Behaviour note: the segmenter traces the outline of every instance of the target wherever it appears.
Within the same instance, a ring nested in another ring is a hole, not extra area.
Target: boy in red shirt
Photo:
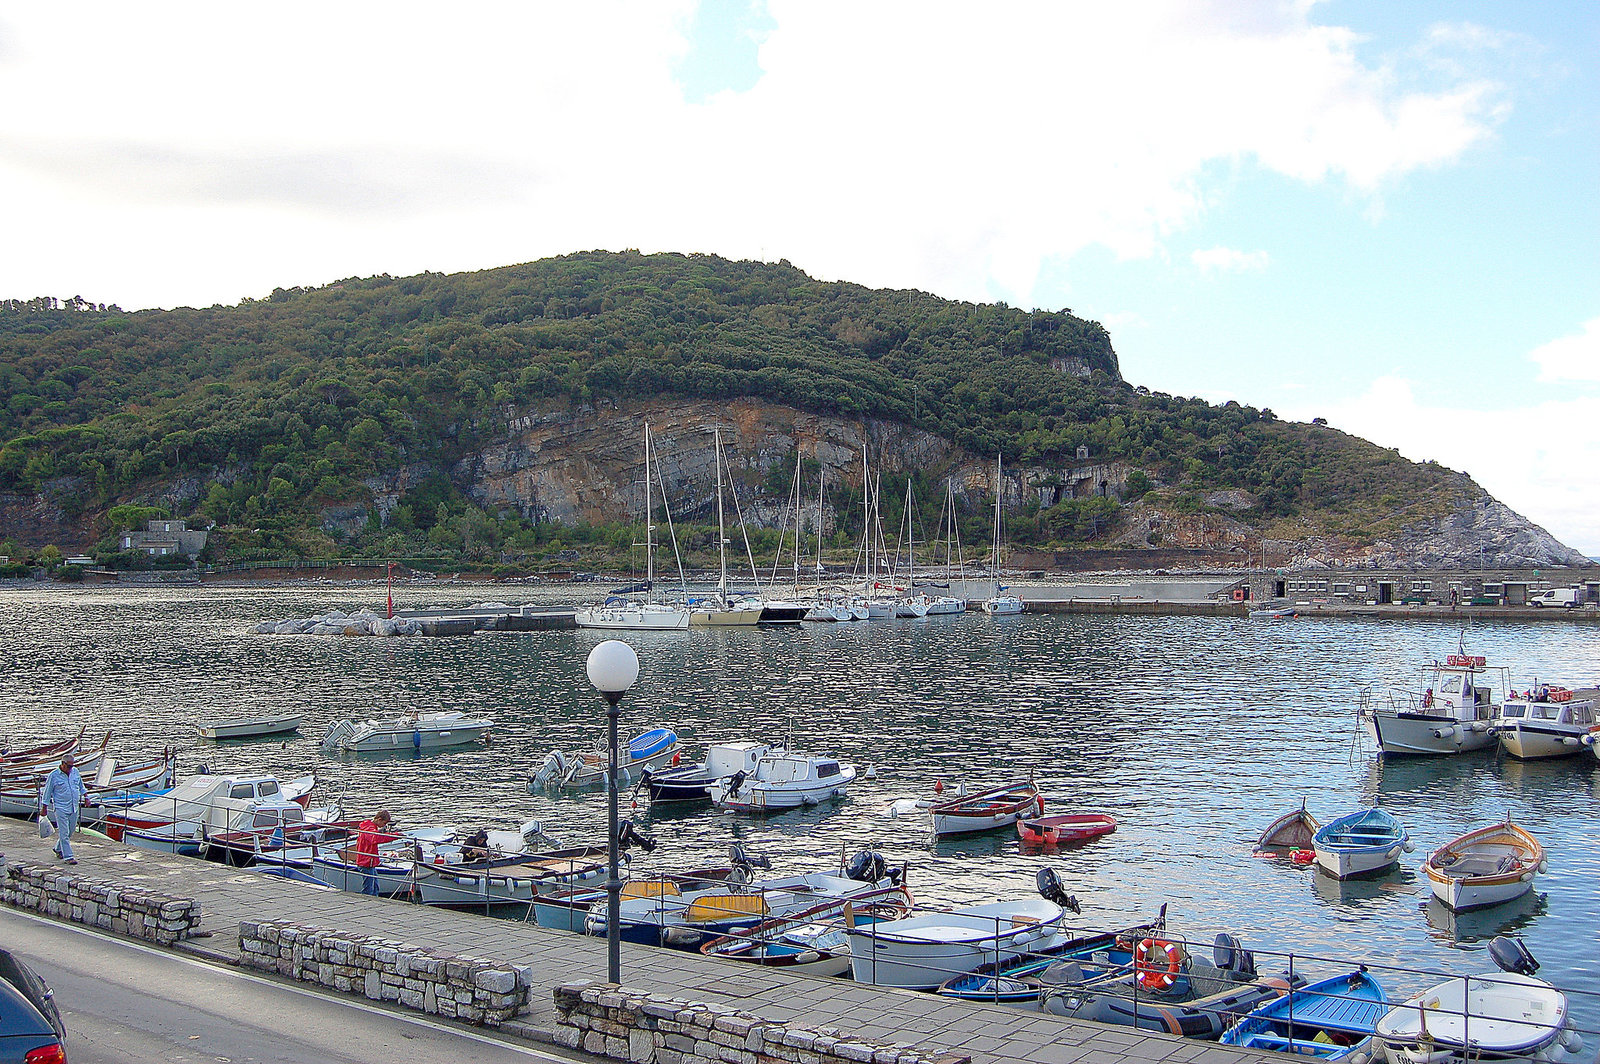
[[[395,840],[399,836],[387,830],[392,822],[392,816],[388,810],[378,810],[371,819],[362,821],[358,828],[355,863],[364,873],[362,894],[375,896],[379,894],[377,877],[374,871],[379,863],[378,849],[381,843]]]

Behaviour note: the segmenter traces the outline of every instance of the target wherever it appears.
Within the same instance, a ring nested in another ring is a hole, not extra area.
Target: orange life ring
[[[1182,964],[1182,950],[1176,944],[1159,939],[1147,938],[1139,942],[1135,956],[1135,962],[1138,984],[1147,990],[1164,991],[1173,987]],[[1166,963],[1164,971],[1159,965],[1164,955]]]

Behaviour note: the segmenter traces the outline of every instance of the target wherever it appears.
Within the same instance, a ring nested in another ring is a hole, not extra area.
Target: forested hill
[[[542,514],[514,497],[489,505],[471,480],[474,457],[503,439],[519,417],[612,404],[749,399],[849,424],[889,423],[947,443],[964,460],[1001,453],[1010,465],[1041,468],[1072,462],[1080,445],[1113,470],[1117,493],[1100,510],[1156,492],[1186,512],[1204,511],[1212,494],[1230,490],[1229,517],[1263,527],[1274,520],[1314,517],[1312,532],[1370,538],[1382,521],[1443,514],[1476,489],[1466,479],[1333,432],[1277,422],[1270,411],[1171,397],[1124,383],[1106,330],[1067,312],[1031,312],[811,279],[787,263],[733,262],[709,256],[594,252],[469,274],[351,279],[315,289],[282,289],[236,306],[129,313],[78,298],[0,301],[0,494],[38,498],[87,542],[115,531],[107,514],[120,503],[150,503],[229,526],[280,530],[283,549],[359,551],[398,531],[422,546],[471,550],[435,528],[458,518],[496,526],[478,541],[502,547]],[[368,542],[360,529],[318,541],[319,513],[371,503],[382,484],[418,467],[437,470],[397,530],[388,528],[388,508],[375,508]],[[1068,520],[1021,525],[1041,545],[1102,539],[1118,531],[1108,511],[1084,524],[1081,500]],[[11,507],[0,536],[27,543],[35,537]]]

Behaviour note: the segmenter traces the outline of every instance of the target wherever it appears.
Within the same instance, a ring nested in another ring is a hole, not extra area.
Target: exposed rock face
[[[86,536],[69,518],[60,498],[78,485],[72,477],[46,484],[45,489],[35,496],[0,492],[0,538],[14,538],[20,547],[34,550],[53,543],[65,550],[77,550],[86,545]]]

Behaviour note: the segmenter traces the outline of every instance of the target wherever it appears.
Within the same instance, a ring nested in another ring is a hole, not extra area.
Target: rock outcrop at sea
[[[251,630],[254,635],[302,635],[364,637],[391,637],[420,635],[423,631],[420,622],[407,618],[389,618],[372,611],[360,611],[350,614],[335,610],[313,617],[261,622]]]

